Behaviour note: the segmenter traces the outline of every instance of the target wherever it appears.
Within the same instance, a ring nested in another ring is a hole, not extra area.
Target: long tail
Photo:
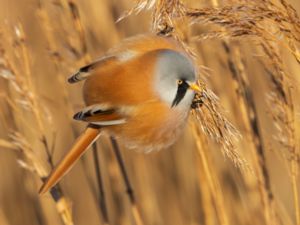
[[[59,182],[64,175],[72,168],[77,161],[83,154],[91,145],[94,141],[96,141],[100,134],[100,128],[96,127],[88,126],[84,132],[78,137],[70,151],[67,153],[61,161],[54,169],[48,177],[40,189],[39,194],[43,194],[46,192],[58,182]]]

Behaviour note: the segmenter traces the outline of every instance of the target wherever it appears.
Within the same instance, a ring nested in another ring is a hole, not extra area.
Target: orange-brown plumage
[[[124,41],[119,45],[108,51],[106,55],[95,62],[82,68],[68,80],[73,83],[84,80],[83,95],[87,107],[73,117],[100,127],[102,132],[114,136],[128,147],[146,151],[158,150],[170,146],[176,139],[182,130],[188,115],[190,106],[194,95],[194,91],[200,91],[199,87],[195,83],[195,73],[193,64],[179,43],[173,39],[152,35],[140,35]],[[41,190],[43,192],[56,183],[66,171],[87,148],[87,143],[95,140],[98,129],[89,127],[85,133],[75,144],[71,151],[49,177]]]
[[[94,72],[91,76],[86,79],[83,90],[83,94],[86,105],[89,105],[101,103],[108,103],[113,102],[114,104],[121,105],[123,104],[128,105],[137,104],[153,98],[153,92],[148,85],[151,81],[153,70],[153,63],[155,60],[155,54],[145,56],[143,55],[125,62],[127,63],[118,62],[110,66],[104,70],[100,68]],[[123,94],[125,91],[126,95]]]

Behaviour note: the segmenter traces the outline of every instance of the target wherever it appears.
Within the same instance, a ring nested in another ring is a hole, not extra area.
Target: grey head
[[[195,68],[192,62],[188,57],[181,53],[173,50],[167,49],[158,50],[158,57],[156,65],[155,74],[154,86],[156,91],[161,99],[172,107],[177,108],[189,108],[193,99],[195,93],[191,88],[190,90],[190,85],[195,83],[196,79]]]

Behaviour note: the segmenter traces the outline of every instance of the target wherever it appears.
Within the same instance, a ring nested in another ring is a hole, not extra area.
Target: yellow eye
[[[180,78],[178,81],[177,79],[177,83],[178,85],[182,85],[183,82]]]

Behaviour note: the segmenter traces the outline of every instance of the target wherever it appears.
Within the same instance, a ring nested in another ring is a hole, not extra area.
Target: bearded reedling
[[[84,80],[83,95],[87,107],[74,115],[74,119],[88,122],[87,128],[77,140],[71,149],[51,173],[41,188],[39,193],[44,194],[61,179],[71,168],[80,157],[97,138],[103,133],[114,136],[129,148],[133,148],[148,151],[159,150],[168,147],[173,144],[182,131],[186,123],[195,93],[202,91],[196,83],[195,68],[191,59],[178,42],[174,39],[149,34],[136,36],[125,40],[119,45],[112,49],[103,57],[88,65],[83,67],[68,80],[71,84]]]

